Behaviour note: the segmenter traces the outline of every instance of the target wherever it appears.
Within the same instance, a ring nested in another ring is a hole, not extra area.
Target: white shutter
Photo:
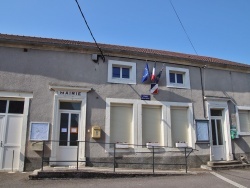
[[[171,128],[172,142],[172,146],[175,147],[175,143],[180,142],[184,142],[188,143],[188,109],[186,108],[171,108]]]
[[[122,104],[120,105],[111,105],[110,122],[110,142],[113,143],[122,142],[126,142],[132,144],[132,124],[133,110],[133,106],[131,105]]]
[[[160,106],[143,105],[142,108],[142,144],[144,145],[148,142],[157,142],[161,144],[162,146],[161,140],[162,140],[161,136],[162,128],[161,130],[162,114],[162,110]]]
[[[240,110],[239,112],[240,128],[240,132],[249,132],[250,130],[250,126],[249,115],[249,111],[245,110]]]

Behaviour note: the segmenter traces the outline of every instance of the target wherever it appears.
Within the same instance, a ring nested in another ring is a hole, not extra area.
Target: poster
[[[209,133],[208,124],[208,120],[196,120],[196,128],[197,142],[209,142]]]
[[[39,141],[48,140],[49,134],[49,123],[37,122],[31,122],[30,127],[30,140],[33,141]]]

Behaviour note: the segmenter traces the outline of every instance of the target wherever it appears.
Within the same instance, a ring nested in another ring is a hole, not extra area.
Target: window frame
[[[119,61],[113,60],[109,60],[108,63],[108,82],[111,83],[129,84],[136,84],[136,63],[132,62]],[[117,77],[113,77],[113,67],[119,67],[120,69],[120,76],[118,79]],[[129,78],[122,78],[122,68],[129,68]]]
[[[22,115],[24,114],[25,106],[25,100],[21,98],[0,98],[0,100],[5,101],[6,101],[5,110],[5,112],[0,112],[0,114],[9,114]],[[16,112],[10,112],[10,103],[13,102],[23,102],[22,111],[22,113]]]
[[[131,144],[140,145],[134,147],[123,149],[116,149],[116,152],[129,152],[133,151],[140,152],[148,152],[150,149],[140,146],[142,143],[142,115],[143,105],[161,106],[162,112],[162,121],[160,126],[162,131],[161,140],[161,144],[168,147],[164,148],[164,150],[169,151],[179,151],[179,148],[172,148],[171,122],[171,108],[174,107],[183,108],[183,107],[187,108],[188,112],[187,116],[188,122],[188,146],[195,148],[196,136],[194,131],[193,114],[192,103],[167,102],[161,101],[148,101],[133,99],[126,99],[110,98],[106,98],[106,112],[105,131],[106,135],[105,140],[106,143],[110,143],[110,122],[111,116],[110,118],[111,112],[110,114],[111,109],[110,108],[112,103],[125,104],[133,104],[132,125],[133,126],[132,131],[133,143]],[[112,152],[114,151],[113,147],[110,147],[110,144],[106,144],[105,149],[106,152]]]
[[[250,136],[250,129],[249,132],[242,132],[241,129],[240,122],[239,111],[243,110],[245,111],[249,111],[250,114],[250,106],[237,106],[236,110],[236,114],[237,124],[238,135]]]
[[[190,88],[190,80],[189,69],[184,68],[170,67],[167,66],[166,69],[166,87],[175,88],[191,89]],[[182,74],[182,77],[183,83],[177,83],[177,74]],[[175,83],[171,82],[170,81],[170,73],[174,73],[175,75]]]

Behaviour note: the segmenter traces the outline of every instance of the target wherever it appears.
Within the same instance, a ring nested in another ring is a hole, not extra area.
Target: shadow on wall
[[[250,147],[249,142],[248,142],[244,139],[248,139],[245,137],[245,138],[241,136],[241,138],[237,139],[236,139],[232,142],[235,144],[232,144],[232,153],[234,154],[234,158],[237,159],[238,159],[236,155],[238,154],[236,153],[241,153],[250,154]],[[236,144],[241,150],[242,151],[237,151]]]
[[[153,95],[153,99],[154,98],[159,101],[163,101],[176,102],[184,102],[188,103],[192,102],[191,97],[190,92],[191,91],[183,90],[179,92],[183,95],[180,95],[174,92],[165,90],[160,90],[158,94],[157,95]],[[188,96],[186,95],[190,95],[190,96],[186,97],[183,96]]]

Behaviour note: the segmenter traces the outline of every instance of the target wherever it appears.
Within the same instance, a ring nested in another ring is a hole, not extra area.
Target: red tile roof
[[[190,60],[200,61],[206,63],[211,63],[221,65],[226,65],[239,67],[246,68],[250,68],[250,65],[239,63],[221,59],[203,56],[187,54],[182,53],[151,49],[143,48],[132,47],[116,45],[104,44],[98,44],[105,53],[105,49],[114,50],[119,50],[123,51],[139,53],[153,55],[166,56],[174,58],[180,58]],[[0,34],[0,41],[24,42],[53,45],[71,45],[81,47],[79,46],[90,47],[95,48],[96,47],[95,43],[69,40],[56,39],[48,38],[35,37],[25,36],[14,35],[4,34]]]

